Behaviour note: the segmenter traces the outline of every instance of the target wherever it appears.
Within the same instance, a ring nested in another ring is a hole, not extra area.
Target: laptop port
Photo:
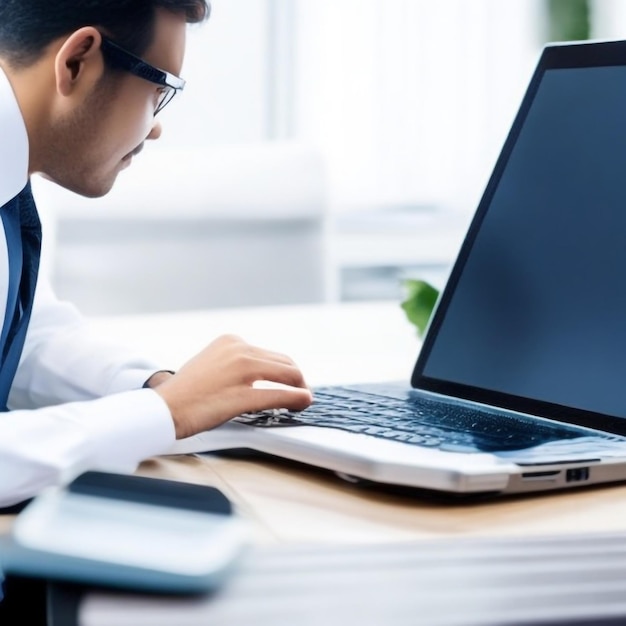
[[[582,467],[580,468],[574,468],[566,470],[566,482],[575,482],[584,481],[589,479],[589,467]]]
[[[548,471],[542,471],[528,472],[522,473],[522,479],[526,481],[531,480],[552,480],[557,478],[561,472],[560,470],[550,470]]]

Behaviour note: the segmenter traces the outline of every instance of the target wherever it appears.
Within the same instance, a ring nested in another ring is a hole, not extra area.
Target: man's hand
[[[291,359],[284,355],[252,346],[236,336],[224,335],[216,340],[180,368],[177,373],[166,378],[153,389],[163,398],[169,407],[174,421],[177,440],[219,425],[242,413],[275,408],[302,410],[312,402],[312,395],[299,369]],[[254,387],[253,383],[266,380],[281,386],[266,388]]]

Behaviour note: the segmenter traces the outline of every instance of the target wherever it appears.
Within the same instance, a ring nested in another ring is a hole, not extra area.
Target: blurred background
[[[425,278],[439,287],[445,280],[545,42],[626,37],[626,2],[615,0],[300,0],[212,0],[212,17],[206,25],[190,28],[183,77],[188,81],[185,89],[162,114],[163,137],[140,155],[105,199],[85,200],[38,179],[35,185],[46,234],[45,265],[60,296],[72,300],[88,315],[273,304],[402,298],[401,278]]]

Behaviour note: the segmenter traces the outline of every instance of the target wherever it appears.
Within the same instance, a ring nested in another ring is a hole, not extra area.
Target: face
[[[42,160],[45,164],[44,175],[64,187],[85,196],[98,197],[106,194],[112,187],[119,172],[130,165],[134,156],[140,152],[146,140],[157,139],[161,133],[160,124],[155,121],[154,113],[159,97],[159,86],[129,73],[116,71],[103,73],[97,82],[67,109],[60,110],[49,127],[50,135],[43,144],[47,153]],[[180,74],[185,46],[186,23],[183,17],[164,11],[158,11],[153,42],[141,57],[147,62],[176,75]]]

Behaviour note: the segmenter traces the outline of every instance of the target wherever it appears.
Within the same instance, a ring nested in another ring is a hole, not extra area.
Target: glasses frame
[[[163,92],[155,109],[155,117],[172,100],[176,93],[183,90],[186,83],[184,79],[152,65],[126,50],[107,37],[102,34],[101,49],[104,57],[111,66],[124,70],[140,78],[162,87]]]

